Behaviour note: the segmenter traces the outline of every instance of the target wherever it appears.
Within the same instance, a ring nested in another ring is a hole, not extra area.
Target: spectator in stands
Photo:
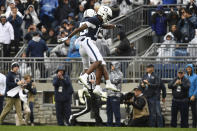
[[[162,0],[162,4],[177,4],[177,0]]]
[[[50,57],[67,57],[69,49],[70,40],[69,39],[65,41],[65,43],[60,44],[56,46],[56,47],[52,49],[50,53]]]
[[[156,10],[156,14],[155,12],[151,17],[152,29],[154,31],[153,40],[154,43],[161,43],[163,42],[163,38],[167,31],[167,19],[166,15],[163,10],[163,7],[160,5],[159,5]]]
[[[0,10],[1,14],[5,14],[6,10],[6,7],[2,5],[1,7],[0,5]]]
[[[73,21],[69,21],[68,24],[69,24],[68,28],[68,32],[69,34],[74,30],[75,26],[75,21],[71,20]]]
[[[187,51],[188,52],[190,56],[195,57],[196,57],[197,51],[197,29],[195,29],[195,35],[194,39],[192,39],[188,46]]]
[[[67,126],[69,124],[69,120],[71,113],[71,106],[73,90],[72,84],[70,80],[69,76],[65,75],[65,69],[63,67],[59,67],[57,71],[57,75],[53,78],[53,83],[55,94],[55,98],[56,114],[58,125],[62,126],[65,125],[64,122],[65,121]]]
[[[26,12],[25,10],[23,21],[25,22],[25,29],[28,29],[31,24],[32,26],[33,22],[33,18],[28,8],[27,8]]]
[[[176,11],[174,11],[173,7],[172,7],[170,12],[167,17],[167,19],[169,27],[171,27],[173,25],[177,25],[178,21],[179,21],[179,17]]]
[[[12,41],[11,46],[13,46],[15,49],[15,54],[17,54],[19,50],[20,43],[19,43],[21,39],[22,33],[21,24],[22,26],[23,19],[18,15],[17,14],[17,9],[15,6],[13,9],[12,7],[12,12],[11,14],[7,19],[11,24],[14,30],[14,41]]]
[[[55,11],[59,4],[58,5],[58,0],[41,0],[40,3],[40,11],[39,15],[41,23],[43,23],[47,28],[51,28],[52,24],[50,23],[53,23],[55,19],[55,14],[54,16]],[[64,12],[59,12],[62,13]]]
[[[132,9],[131,2],[128,0],[118,0],[120,10],[120,14],[118,15],[125,15]]]
[[[71,7],[70,2],[69,4],[69,0],[63,0],[63,4],[58,6],[58,7],[55,12],[55,16],[58,21],[60,22],[64,21],[63,20],[68,18],[69,12],[70,14],[73,10]]]
[[[55,30],[51,28],[52,29],[49,29],[48,33],[48,37],[46,43],[49,44],[57,44],[57,37],[55,33]]]
[[[176,25],[171,25],[171,26],[170,30],[174,37],[174,39],[177,43],[181,42],[181,39],[182,35],[180,31],[178,30]]]
[[[131,50],[130,43],[127,37],[126,38],[126,34],[122,31],[120,32],[119,32],[117,36],[118,40],[120,40],[120,44],[119,45],[115,50],[116,55],[119,56],[130,56],[131,54]]]
[[[68,18],[67,18],[69,22],[74,21],[75,20],[75,16],[73,12],[72,12],[68,14]]]
[[[132,97],[129,101],[133,107],[132,116],[132,117],[129,121],[128,126],[139,127],[144,127],[148,126],[149,117],[149,113],[148,104],[147,100],[143,93],[143,88],[140,86],[136,88],[134,88],[134,93],[135,93],[134,97]]]
[[[31,24],[28,29],[27,32],[27,33],[24,38],[27,42],[28,43],[31,39],[32,41],[33,33],[38,32],[41,34],[37,28],[36,25],[32,24]]]
[[[185,70],[186,68],[186,72],[185,76],[188,80],[189,78],[190,83],[189,94],[190,103],[189,101],[191,107],[192,115],[193,122],[192,125],[193,128],[196,128],[197,122],[197,76],[194,72],[194,68],[192,64],[188,64],[187,66],[186,64]]]
[[[160,105],[160,101],[159,101],[157,96],[158,96],[157,92],[160,85],[160,79],[154,72],[154,65],[151,64],[146,67],[146,74],[143,76],[140,84],[144,90],[143,93],[146,98],[147,98],[149,109],[150,114],[149,117],[149,126],[152,127],[157,127],[155,126],[161,127],[163,126],[163,122],[161,114]],[[157,122],[157,126],[156,124]],[[157,116],[158,115],[160,116]],[[158,118],[160,119],[157,119]]]
[[[173,56],[173,52],[175,48],[175,43],[177,42],[174,41],[174,37],[172,33],[170,32],[166,34],[164,38],[164,42],[161,44],[160,49],[159,47],[157,51],[158,53],[158,57],[169,57]]]
[[[90,9],[94,9],[95,0],[85,0],[87,1],[84,5],[84,10]]]
[[[30,122],[31,126],[34,126],[34,115],[33,110],[34,106],[35,96],[37,92],[35,83],[33,82],[31,76],[30,75],[26,75],[25,74],[24,79],[26,83],[26,88],[28,91],[28,100],[30,111],[31,111],[30,116]]]
[[[190,81],[184,76],[184,69],[180,68],[177,75],[179,75],[175,78],[168,84],[168,88],[171,89],[172,89],[172,94],[173,96],[171,110],[171,126],[173,127],[177,127],[177,115],[180,110],[181,118],[181,128],[185,128],[189,127],[188,122],[189,104],[188,97],[190,85]]]
[[[33,6],[34,9],[37,15],[38,12],[39,4],[37,0],[27,0],[27,3],[25,3],[25,7],[27,10],[30,5]]]
[[[15,40],[14,39],[14,31],[12,26],[6,19],[6,15],[4,14],[2,14],[0,18],[1,22],[0,20],[0,42],[3,46],[3,56],[6,57],[10,57],[10,47],[11,49],[10,45],[11,41]]]
[[[23,4],[22,5],[21,0],[14,0],[15,2],[16,7],[23,16],[25,9],[25,8]]]
[[[103,37],[101,33],[99,31],[98,37],[96,41],[96,45],[98,48],[102,56],[105,57],[110,56],[110,52],[109,48],[107,44],[107,42]]]
[[[77,21],[81,21],[83,17],[84,10],[84,6],[81,4],[79,4],[79,11],[75,18],[76,18]]]
[[[192,16],[192,14],[190,10],[186,9],[185,10],[183,9],[181,13],[182,13],[181,17],[181,21],[180,19],[178,23],[178,28],[181,32],[182,34],[182,38],[181,42],[186,43],[190,42],[194,37],[195,35],[195,30],[197,27],[197,18],[196,16]]]
[[[35,10],[33,5],[30,5],[27,7],[26,14],[31,15],[30,17],[32,18],[33,22],[33,24],[37,25],[41,22],[40,21]]]
[[[11,15],[12,11],[12,9],[16,7],[15,2],[14,1],[10,1],[8,4],[8,5],[5,15],[6,13],[6,18],[7,18]],[[21,17],[22,19],[23,17],[23,16],[21,12],[17,9],[17,15]]]
[[[38,32],[34,32],[33,35],[32,41],[31,39],[28,43],[28,45],[26,51],[26,56],[29,57],[44,57],[44,51],[45,53],[48,49],[48,48],[45,41],[41,38],[39,33]],[[39,63],[37,63],[35,68],[39,70],[41,75],[41,78],[45,78],[46,76],[45,66],[43,62],[41,62],[45,60],[43,59],[37,59],[35,60]],[[34,65],[30,65],[32,66],[31,69],[34,69]],[[32,75],[35,75],[33,74],[37,71],[35,70]]]
[[[0,2],[0,6],[3,6],[1,5],[5,6],[6,2],[6,0],[1,0]]]
[[[20,73],[18,73],[19,68],[19,64],[17,62],[13,62],[11,66],[11,70],[8,74],[6,78],[6,95],[7,99],[6,100],[6,104],[0,116],[0,123],[1,125],[3,121],[13,107],[14,104],[16,111],[16,112],[18,116],[19,120],[19,125],[23,125],[25,124],[22,117],[21,108],[21,101],[19,97],[19,93],[18,93],[13,96],[9,96],[7,93],[11,90],[18,87],[18,85],[20,89],[21,87],[24,83],[23,79],[22,81],[21,78]]]
[[[70,6],[73,11],[74,15],[76,15],[78,11],[79,0],[69,0],[69,2]]]
[[[33,35],[32,41],[31,39],[28,43],[28,44],[26,52],[26,56],[29,57],[44,57],[44,52],[48,50],[48,48],[44,40],[42,39],[41,38],[39,33],[38,32],[34,32]]]
[[[136,50],[135,45],[134,43],[130,43],[131,52],[131,56],[136,56],[136,52],[137,54]]]
[[[69,26],[70,22],[66,19],[64,19],[61,24],[61,27],[64,29],[62,30],[69,31],[70,27]],[[66,35],[68,35],[67,33]],[[60,29],[60,31],[61,31],[61,30]]]
[[[111,68],[110,77],[111,83],[115,85],[115,86],[118,91],[118,92],[113,91],[109,90],[107,90],[107,125],[109,126],[113,126],[113,114],[115,117],[115,122],[116,120],[115,126],[119,126],[121,125],[120,118],[121,120],[120,107],[120,102],[121,92],[120,94],[122,87],[122,81],[123,75],[120,69],[120,63],[117,61],[115,61],[111,63]]]
[[[4,97],[6,89],[6,76],[4,74],[0,73],[0,115],[3,109],[3,105]]]
[[[46,41],[48,37],[48,33],[47,29],[43,24],[40,28],[41,34],[41,38],[45,41]]]
[[[72,57],[70,58],[74,57],[72,58],[80,57],[79,50],[79,45],[77,44],[75,44],[75,42],[78,37],[79,36],[74,35],[76,36],[74,36],[70,39],[69,48],[68,57]]]
[[[190,10],[192,13],[192,15],[196,16],[197,14],[197,5],[195,4],[195,0],[190,0],[190,2],[188,3],[186,8]]]

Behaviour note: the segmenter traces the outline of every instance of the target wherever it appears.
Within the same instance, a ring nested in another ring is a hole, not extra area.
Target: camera
[[[128,104],[130,104],[129,100],[133,98],[135,96],[134,93],[135,92],[129,92],[125,94],[122,94],[121,99],[121,103]]]

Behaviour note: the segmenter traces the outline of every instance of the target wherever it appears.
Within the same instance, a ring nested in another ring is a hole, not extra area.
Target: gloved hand
[[[67,38],[69,37],[66,37],[58,39],[58,43],[64,42],[69,39]]]

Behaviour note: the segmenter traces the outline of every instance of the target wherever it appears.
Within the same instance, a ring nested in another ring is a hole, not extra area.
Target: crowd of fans
[[[74,30],[79,24],[83,17],[83,12],[87,9],[91,8],[97,11],[100,5],[105,5],[110,6],[113,12],[113,18],[114,18],[120,15],[124,15],[130,10],[138,6],[146,4],[149,5],[155,5],[156,1],[148,0],[71,0],[9,0],[2,0],[0,3],[1,8],[0,11],[1,19],[1,23],[3,22],[3,26],[6,23],[6,27],[5,34],[1,33],[0,39],[0,43],[3,44],[4,53],[3,56],[8,57],[10,56],[10,50],[14,49],[15,54],[19,51],[20,41],[24,40],[28,43],[33,37],[33,32],[39,32],[39,35],[46,45],[51,44],[58,44],[58,39],[66,36]],[[178,15],[172,8],[168,18],[162,10],[162,7],[159,7],[156,14],[153,17],[152,21],[153,25],[153,29],[157,37],[154,37],[154,42],[162,42],[164,39],[158,36],[164,36],[166,33],[166,25],[168,21],[170,27],[177,24],[177,28],[180,27],[184,28],[174,32],[175,38],[180,39],[179,31],[181,32],[185,39],[191,40],[194,36],[194,31],[186,31],[183,29],[190,25],[181,26],[185,23],[179,19],[183,16],[181,12],[185,8],[180,8]],[[192,15],[196,14],[195,9],[196,9],[195,2],[189,1],[163,0],[158,0],[158,4],[167,4],[188,3],[184,17],[189,17],[187,9],[192,10]],[[76,52],[72,50],[77,50],[77,47],[72,47],[66,52],[64,52],[64,56],[73,57],[78,57],[71,53]],[[121,51],[125,52],[124,48],[120,47],[116,52],[118,56],[122,56]],[[158,23],[158,17],[163,15],[161,23]],[[68,45],[66,44],[67,49],[73,43],[69,42],[66,42],[70,44]],[[128,52],[134,49],[134,48],[131,44],[131,48],[128,49]],[[128,56],[136,54],[132,52],[131,54],[126,53]],[[6,18],[6,22],[4,22],[3,18]],[[37,57],[42,57],[42,55],[38,55]],[[30,53],[29,57],[33,57]],[[6,35],[7,32],[11,35]],[[11,25],[7,24],[8,21]],[[74,38],[73,41],[74,42],[76,38]]]

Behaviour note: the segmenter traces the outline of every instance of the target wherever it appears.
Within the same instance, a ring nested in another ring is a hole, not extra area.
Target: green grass
[[[183,128],[185,129],[177,128],[140,128],[124,127],[82,127],[78,126],[74,127],[68,127],[52,126],[33,126],[35,127],[27,126],[17,126],[19,127],[13,126],[0,126],[0,131],[196,131],[196,129],[194,128]]]

